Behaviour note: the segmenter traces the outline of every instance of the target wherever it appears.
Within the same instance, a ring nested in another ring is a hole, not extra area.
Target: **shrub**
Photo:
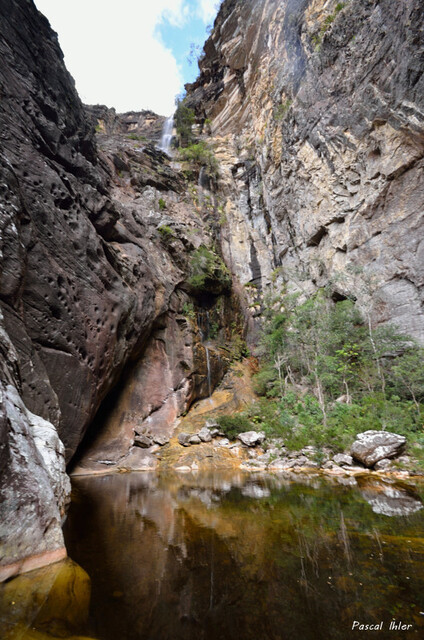
[[[172,229],[167,225],[162,225],[158,227],[158,230],[163,239],[165,239],[169,240],[175,237],[175,235]]]
[[[177,100],[177,106],[174,118],[175,125],[177,134],[179,139],[180,145],[184,147],[188,145],[192,142],[192,126],[195,120],[195,114],[193,110],[186,105],[184,100]]]
[[[228,439],[232,440],[236,438],[239,433],[241,433],[252,430],[252,425],[246,416],[242,414],[236,415],[226,415],[222,416],[217,419],[218,424],[221,430]]]
[[[218,163],[212,151],[204,141],[199,141],[199,142],[191,144],[180,150],[180,159],[193,165],[198,169],[205,167],[209,176],[215,179],[218,175]]]
[[[187,282],[192,290],[196,293],[210,293],[217,295],[231,288],[231,280],[229,272],[223,261],[216,253],[202,245],[193,253],[190,264],[190,276]]]
[[[158,205],[160,210],[165,210],[166,208],[166,203],[164,199],[163,198],[159,198]]]

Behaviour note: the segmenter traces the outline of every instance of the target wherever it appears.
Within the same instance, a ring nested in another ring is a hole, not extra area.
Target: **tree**
[[[424,401],[424,349],[416,347],[410,348],[397,358],[390,371],[392,382],[395,390],[400,395],[412,398],[415,405],[419,410],[419,401]]]
[[[194,111],[185,104],[185,101],[178,98],[176,102],[176,110],[174,120],[176,129],[180,144],[183,147],[187,147],[193,141],[192,129],[195,119]]]

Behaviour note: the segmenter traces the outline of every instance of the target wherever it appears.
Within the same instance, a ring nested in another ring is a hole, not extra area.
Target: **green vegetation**
[[[214,252],[202,245],[193,253],[190,264],[190,275],[188,283],[193,292],[198,294],[205,293],[210,293],[216,295],[226,290],[229,290],[231,286],[231,278],[228,270],[221,258]]]
[[[158,205],[160,210],[165,210],[166,208],[166,203],[164,199],[163,198],[159,198]]]
[[[195,322],[196,318],[196,313],[195,308],[193,303],[189,302],[185,302],[183,305],[182,310],[183,315],[191,322]]]
[[[205,166],[208,175],[213,178],[217,177],[218,173],[218,164],[213,152],[203,140],[192,144],[180,149],[180,156],[181,160],[195,166],[198,170]]]
[[[274,113],[274,119],[277,121],[282,120],[288,111],[292,103],[292,99],[287,99],[284,103],[280,104],[276,109]]]
[[[158,230],[163,239],[168,240],[170,240],[175,237],[175,235],[172,229],[167,225],[162,225],[158,227]]]
[[[250,422],[250,428],[256,428],[271,436],[282,436],[288,448],[297,449],[312,443],[319,449],[326,445],[337,451],[342,451],[351,444],[357,433],[370,429],[383,429],[405,435],[411,444],[411,451],[424,459],[424,402],[424,350],[391,326],[373,328],[365,321],[353,302],[346,300],[335,304],[321,291],[302,304],[298,304],[298,297],[287,295],[277,301],[280,312],[271,311],[276,301],[268,300],[269,311],[264,326],[261,342],[261,365],[254,377],[256,390],[262,398],[241,415]]]
[[[132,133],[126,136],[127,139],[132,140],[143,142],[147,142],[149,140],[144,136],[139,135]]]
[[[319,48],[324,35],[330,26],[334,21],[338,13],[346,6],[346,2],[339,2],[334,9],[334,13],[327,16],[321,26],[320,31],[312,36],[312,41],[317,48]]]
[[[178,99],[176,105],[176,110],[174,120],[177,134],[179,141],[181,147],[185,147],[192,143],[193,139],[192,129],[195,119],[195,115],[194,110],[186,106],[184,99],[182,100]]]
[[[251,424],[248,418],[242,414],[234,415],[235,416],[226,415],[219,417],[217,421],[222,432],[228,439],[232,440],[236,438],[238,434],[247,431],[251,430]]]

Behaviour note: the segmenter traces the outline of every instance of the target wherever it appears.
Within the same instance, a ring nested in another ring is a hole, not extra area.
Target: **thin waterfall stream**
[[[206,359],[207,371],[208,391],[208,395],[210,398],[211,394],[211,377],[210,358],[209,349],[206,345],[205,348]]]
[[[161,140],[158,148],[168,155],[171,155],[171,144],[173,136],[174,120],[174,114],[173,114],[165,120],[162,131]]]

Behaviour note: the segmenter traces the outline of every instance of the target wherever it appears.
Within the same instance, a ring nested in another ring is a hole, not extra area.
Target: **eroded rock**
[[[203,427],[198,433],[198,435],[201,441],[204,442],[209,442],[212,440],[212,436],[211,432],[208,427]]]
[[[259,432],[253,431],[248,431],[250,432],[245,432],[238,434],[237,438],[246,446],[250,447],[254,447],[261,444],[265,439],[265,434]]]
[[[373,467],[376,462],[385,458],[391,459],[401,454],[406,444],[406,438],[397,434],[381,431],[370,430],[365,432],[358,434],[356,439],[351,448],[351,454],[354,459],[360,462],[369,468]]]
[[[352,456],[345,454],[335,454],[337,455],[333,456],[333,460],[337,465],[342,466],[352,466],[353,464],[353,460]]]

